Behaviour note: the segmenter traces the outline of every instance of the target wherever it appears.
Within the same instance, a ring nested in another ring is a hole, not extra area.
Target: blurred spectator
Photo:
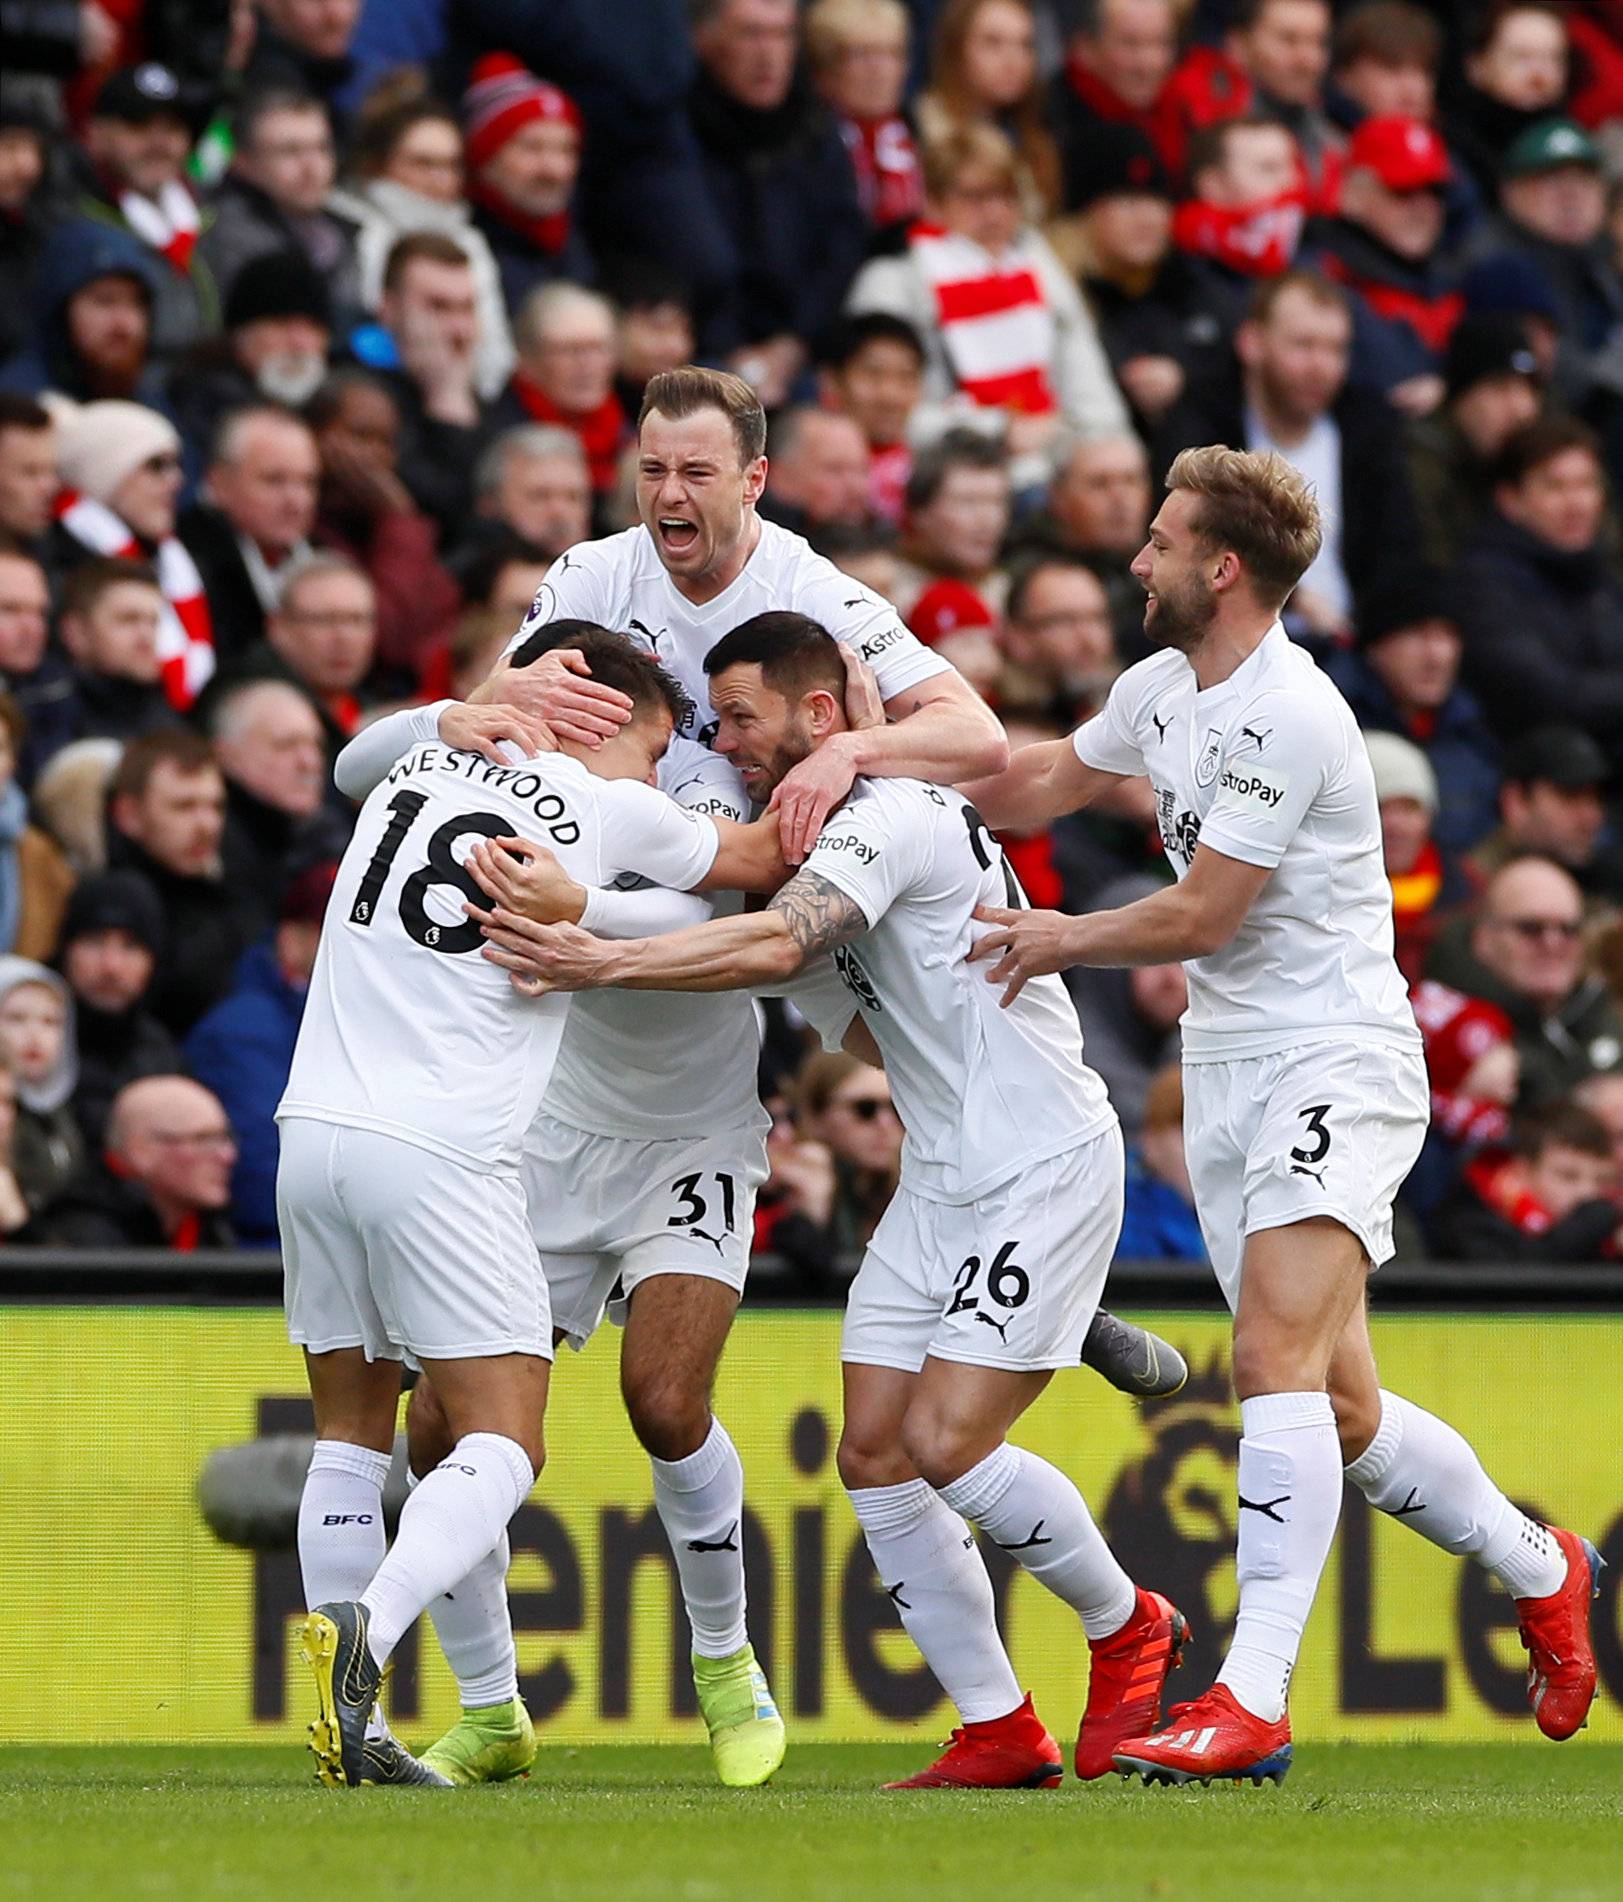
[[[1076,178],[1076,150],[1101,126],[1129,125],[1151,141],[1170,177],[1183,178],[1191,123],[1188,101],[1175,81],[1179,19],[1173,0],[1083,0],[1062,72],[1053,82],[1049,107],[1059,131],[1068,177]],[[1242,100],[1226,100],[1211,116],[1241,109]],[[1201,56],[1209,64],[1215,57],[1208,53]]]
[[[477,514],[488,524],[488,535],[500,539],[515,535],[535,545],[552,559],[591,534],[592,479],[580,437],[560,425],[520,424],[497,436],[481,458],[475,476]],[[488,536],[481,532],[474,539],[481,544]]]
[[[839,411],[802,404],[780,412],[770,426],[768,483],[760,510],[766,518],[805,536],[832,525],[860,526],[869,519],[868,491],[870,471],[868,443],[856,419]]]
[[[1036,18],[1030,0],[946,0],[935,23],[930,83],[915,104],[923,144],[935,144],[976,127],[1000,131],[1013,142],[1017,156],[1021,204],[1025,218],[1035,222],[1057,206],[1060,182],[1057,153],[1046,124],[1038,70]]]
[[[1322,211],[1334,208],[1340,179],[1342,135],[1325,111],[1324,88],[1329,69],[1332,14],[1330,0],[1238,0],[1225,47],[1250,90],[1250,108],[1284,123],[1295,140],[1315,208]]]
[[[948,661],[983,699],[994,700],[1003,660],[997,637],[997,616],[979,593],[963,581],[949,578],[933,581],[920,593],[907,616],[908,626],[918,639]]]
[[[1522,318],[1504,315],[1467,316],[1455,329],[1444,361],[1445,401],[1440,409],[1411,423],[1408,438],[1408,463],[1428,559],[1443,568],[1452,565],[1492,502],[1492,472],[1511,435],[1539,416],[1544,382]]]
[[[822,393],[826,403],[851,417],[863,432],[868,458],[867,496],[869,513],[895,526],[902,520],[907,480],[912,468],[911,424],[923,395],[925,350],[917,331],[906,320],[879,310],[843,318],[831,334],[823,355]]]
[[[17,1177],[15,1151],[18,1122],[17,1083],[9,1062],[0,1056],[0,1235],[22,1242],[35,1239],[27,1230],[31,1212]]]
[[[475,362],[480,330],[478,291],[473,269],[458,242],[442,233],[421,231],[402,238],[391,251],[385,269],[378,315],[387,334],[380,362],[401,411],[399,474],[421,509],[434,518],[444,534],[455,535],[467,512],[471,466],[481,442],[481,407],[475,387]]]
[[[920,214],[923,202],[922,168],[911,128],[902,110],[909,55],[909,15],[901,0],[813,0],[803,22],[805,51],[812,84],[834,116],[855,171],[862,211],[875,229],[909,223]]]
[[[226,783],[226,807],[221,856],[225,881],[244,901],[258,906],[265,929],[272,923],[286,889],[304,867],[328,851],[341,851],[349,829],[334,817],[322,820],[326,788],[326,764],[321,723],[306,694],[282,681],[260,680],[222,691],[211,711],[210,732]]]
[[[311,396],[327,372],[333,322],[331,298],[321,274],[297,251],[263,253],[240,268],[225,299],[224,332],[198,345],[177,363],[168,382],[168,403],[191,450],[207,454],[213,446],[221,424],[231,411],[268,402],[297,408]]]
[[[243,658],[235,680],[273,679],[294,684],[314,703],[322,724],[330,769],[333,758],[359,726],[368,679],[375,661],[377,621],[376,593],[367,575],[345,556],[320,550],[300,562],[287,578],[279,607],[267,620],[267,639]]]
[[[80,401],[103,397],[135,398],[149,403],[161,400],[163,376],[151,360],[152,322],[156,269],[139,243],[127,233],[80,219],[55,226],[43,249],[33,293],[31,342],[0,367],[0,387],[32,396],[50,389]]]
[[[554,283],[535,292],[516,317],[514,329],[519,355],[511,384],[493,414],[493,424],[510,425],[528,421],[567,429],[581,441],[595,494],[603,495],[614,486],[620,452],[629,435],[629,423],[614,388],[617,357],[616,321],[613,306],[597,292],[567,283]]]
[[[1355,320],[1350,380],[1357,386],[1377,390],[1408,414],[1424,415],[1436,408],[1446,394],[1442,368],[1445,349],[1465,307],[1455,268],[1437,255],[1445,220],[1443,189],[1452,174],[1447,152],[1437,133],[1418,119],[1386,116],[1365,119],[1353,134],[1342,179],[1338,214],[1314,229],[1305,259],[1349,291]]]
[[[1444,916],[1468,897],[1468,887],[1459,869],[1445,861],[1431,832],[1439,802],[1436,778],[1424,751],[1397,733],[1377,731],[1365,735],[1382,828],[1384,863],[1393,896],[1394,956],[1407,981],[1417,983]]]
[[[1611,1144],[1606,1128],[1593,1114],[1565,1098],[1537,1112],[1518,1116],[1508,1155],[1491,1152],[1470,1165],[1461,1187],[1438,1214],[1435,1236],[1441,1251],[1457,1262],[1555,1264],[1597,1261],[1612,1256],[1619,1211],[1610,1198]]]
[[[1000,608],[1007,580],[998,566],[998,553],[1008,527],[1011,503],[1009,471],[1001,448],[974,430],[953,429],[916,457],[906,490],[907,528],[903,546],[905,564],[898,575],[899,606],[905,617],[922,591],[934,580],[948,578],[968,583],[994,612]]]
[[[510,54],[491,51],[474,63],[461,105],[473,222],[496,261],[506,310],[515,312],[537,288],[555,281],[588,282],[595,276],[595,264],[572,210],[581,157],[582,121],[575,103],[557,87],[536,77]]]
[[[1061,261],[1080,279],[1116,377],[1141,427],[1153,428],[1183,392],[1189,377],[1220,341],[1220,328],[1190,258],[1172,247],[1173,196],[1171,186],[1148,136],[1129,125],[1104,126],[1073,140],[1067,151],[1067,217],[1049,224],[1048,235]]]
[[[692,362],[696,351],[690,295],[686,283],[676,273],[647,261],[623,260],[613,272],[610,288],[617,313],[615,388],[629,419],[636,419],[647,384],[654,376]]]
[[[1046,509],[1019,523],[1014,539],[1018,550],[1057,550],[1080,557],[1103,581],[1110,600],[1117,650],[1124,660],[1140,658],[1148,650],[1142,633],[1146,591],[1129,567],[1146,542],[1153,505],[1148,455],[1141,440],[1129,431],[1114,435],[1074,438],[1057,463]]]
[[[351,46],[362,0],[254,0],[258,17],[252,48],[244,77],[246,86],[253,90],[272,87],[301,91],[321,99],[336,116],[336,98],[352,74]]]
[[[28,802],[15,777],[23,729],[22,715],[10,694],[0,693],[0,952],[15,952],[28,958],[45,958],[53,951],[65,904],[73,883],[73,872],[53,840],[30,821]]]
[[[904,1131],[893,1106],[889,1082],[881,1071],[842,1051],[817,1051],[807,1058],[796,1078],[793,1094],[797,1127],[806,1140],[822,1144],[834,1161],[832,1189],[820,1222],[828,1230],[833,1255],[860,1253],[895,1193]]]
[[[1429,979],[1414,987],[1411,1000],[1424,1045],[1431,1090],[1432,1132],[1456,1154],[1504,1141],[1519,1084],[1519,1059],[1511,1021],[1499,1007]]]
[[[241,1244],[273,1247],[277,1241],[276,1180],[279,1145],[274,1113],[285,1090],[335,868],[331,863],[308,868],[284,894],[273,934],[249,947],[238,966],[234,988],[194,1027],[186,1041],[186,1059],[194,1076],[217,1095],[236,1136],[237,1154],[231,1181],[231,1222]]]
[[[180,1067],[180,1054],[171,1036],[145,1006],[165,933],[161,909],[151,886],[134,871],[115,871],[89,876],[76,886],[64,917],[57,961],[72,994],[78,1046],[79,1078],[72,1103],[88,1152],[102,1154],[112,1100],[126,1084],[144,1076],[171,1073]]]
[[[104,737],[124,742],[179,725],[179,719],[163,689],[158,644],[164,602],[152,567],[144,562],[116,557],[94,557],[71,570],[63,591],[59,631],[60,645],[72,667],[73,738]]]
[[[114,399],[79,406],[59,405],[58,469],[64,487],[57,504],[58,519],[48,543],[50,565],[64,572],[93,554],[152,562],[164,600],[158,631],[158,650],[164,684],[172,705],[185,710],[213,674],[215,662],[211,611],[195,561],[176,534],[176,506],[183,482],[180,440],[171,422],[148,408]]]
[[[1560,351],[1560,307],[1546,273],[1532,260],[1513,251],[1499,251],[1468,264],[1461,284],[1470,317],[1514,317],[1523,327],[1524,340],[1532,350],[1539,376],[1546,381],[1554,375]]]
[[[0,543],[0,684],[20,709],[25,727],[16,772],[22,786],[31,787],[44,764],[75,735],[76,715],[72,669],[62,654],[47,647],[51,598],[43,568],[31,555],[11,551]]]
[[[1236,339],[1241,385],[1195,393],[1168,418],[1162,455],[1189,444],[1222,442],[1234,447],[1278,452],[1314,486],[1324,519],[1324,543],[1287,607],[1287,625],[1309,639],[1339,641],[1353,624],[1356,578],[1359,592],[1416,563],[1418,543],[1397,421],[1381,398],[1346,385],[1352,326],[1345,293],[1312,273],[1294,270],[1260,285]]]
[[[1552,859],[1572,874],[1588,894],[1615,901],[1623,897],[1617,851],[1603,843],[1607,817],[1603,793],[1609,774],[1606,758],[1595,740],[1579,727],[1552,724],[1522,732],[1506,749],[1500,799],[1501,824],[1471,855],[1468,868],[1483,881],[1516,858],[1534,855]]]
[[[46,181],[51,139],[44,115],[28,102],[13,97],[9,90],[0,94],[0,364],[24,346],[33,330],[34,287],[39,257],[56,208]]]
[[[1521,1067],[1521,1103],[1537,1107],[1567,1093],[1586,1075],[1623,1064],[1623,1019],[1603,982],[1584,969],[1582,892],[1569,873],[1549,859],[1523,857],[1493,875],[1483,892],[1467,948],[1441,941],[1435,949],[1426,974],[1505,1009],[1515,1028]]]
[[[1267,116],[1248,114],[1225,119],[1196,135],[1190,146],[1189,183],[1192,196],[1176,209],[1173,226],[1174,243],[1194,261],[1198,289],[1226,337],[1231,337],[1244,316],[1257,279],[1276,278],[1293,264],[1301,239],[1309,205],[1295,140],[1287,128]]]
[[[783,1258],[798,1292],[809,1295],[825,1290],[838,1293],[847,1283],[840,1271],[830,1222],[836,1185],[833,1159],[825,1144],[805,1138],[798,1129],[790,1100],[780,1092],[764,1096],[771,1124],[766,1143],[768,1173],[757,1198],[752,1247],[757,1256],[769,1253]]]
[[[15,1081],[16,1127],[11,1149],[11,1170],[32,1216],[38,1217],[57,1203],[84,1160],[84,1145],[70,1105],[78,1076],[71,994],[62,978],[42,964],[19,955],[0,956],[0,1051]]]
[[[460,567],[462,606],[445,644],[430,659],[423,681],[423,693],[429,699],[448,697],[463,699],[488,675],[516,629],[522,624],[550,565],[551,552],[506,530],[481,545]]]
[[[151,1010],[171,1033],[182,1036],[227,988],[237,958],[254,931],[258,902],[255,894],[234,891],[223,882],[220,854],[225,812],[225,784],[208,743],[189,731],[177,731],[136,740],[126,750],[110,780],[108,859],[113,868],[139,872],[157,896],[164,922],[164,942],[150,999]]]
[[[1359,119],[1399,116],[1432,125],[1437,108],[1437,79],[1444,51],[1444,34],[1434,15],[1405,0],[1364,0],[1339,14],[1332,52],[1333,87]]]
[[[1466,636],[1466,677],[1499,733],[1508,739],[1532,723],[1577,723],[1593,734],[1615,764],[1623,760],[1623,586],[1601,540],[1606,496],[1596,440],[1582,424],[1566,419],[1536,421],[1511,436],[1497,466],[1493,510],[1473,536],[1460,563],[1456,582],[1460,624]]]
[[[1180,1066],[1172,1064],[1155,1073],[1145,1097],[1143,1119],[1135,1142],[1127,1151],[1124,1218],[1115,1258],[1128,1261],[1173,1260],[1205,1261],[1206,1250],[1194,1207],[1183,1137],[1183,1086]]]
[[[1574,1089],[1573,1100],[1597,1118],[1607,1130],[1611,1145],[1612,1169],[1606,1191],[1616,1204],[1623,1204],[1623,1071],[1612,1071],[1587,1078]]]
[[[1435,776],[1438,798],[1431,836],[1451,864],[1490,832],[1498,816],[1499,752],[1475,698],[1459,685],[1462,644],[1447,583],[1437,571],[1422,567],[1393,578],[1365,598],[1359,612],[1356,650],[1334,655],[1328,668],[1363,730],[1397,733],[1422,750]]]
[[[313,539],[318,546],[346,556],[367,572],[377,594],[379,662],[414,677],[433,642],[455,614],[458,597],[455,583],[439,559],[439,532],[434,522],[418,508],[399,474],[400,412],[392,388],[367,372],[352,369],[336,372],[318,391],[305,411],[320,457],[320,485]]]
[[[48,411],[30,396],[0,391],[0,544],[39,553],[53,517],[53,505],[58,487],[55,426]]]
[[[1488,197],[1493,194],[1505,154],[1516,139],[1542,118],[1561,108],[1567,89],[1568,49],[1561,9],[1538,0],[1499,0],[1478,11],[1473,23],[1470,49],[1465,64],[1466,84],[1448,107],[1450,139]]]
[[[352,316],[360,307],[355,224],[329,208],[327,201],[337,178],[332,126],[324,104],[311,94],[285,89],[270,89],[247,95],[234,115],[232,169],[211,196],[210,217],[198,243],[227,305],[240,270],[261,257],[294,253],[321,275],[333,305]]]
[[[130,233],[152,262],[152,345],[159,358],[172,357],[219,323],[219,297],[213,275],[197,246],[203,218],[185,174],[192,136],[176,73],[155,61],[116,70],[98,91],[82,137],[92,176],[78,207],[83,218]]]
[[[292,410],[260,401],[227,414],[211,446],[202,498],[180,520],[180,534],[202,577],[211,607],[216,650],[222,668],[228,671],[263,637],[267,615],[276,609],[285,577],[310,551],[309,537],[315,521],[320,466],[315,438],[309,425]]]
[[[1102,580],[1086,562],[1065,552],[1038,552],[1026,558],[1011,574],[1000,641],[1005,659],[997,682],[996,703],[1005,714],[1022,714],[1052,722],[1066,733],[1099,710],[1119,670],[1109,598]]]
[[[887,522],[875,521],[861,527],[829,527],[820,532],[812,545],[842,572],[861,582],[894,605],[900,593],[901,566],[896,533]]]
[[[357,251],[361,300],[395,330],[384,308],[391,285],[390,263],[403,239],[435,236],[454,246],[471,275],[475,318],[471,363],[473,387],[488,402],[502,389],[515,361],[501,276],[487,240],[473,224],[464,193],[464,162],[460,124],[449,107],[414,90],[403,98],[388,96],[362,113],[351,157],[352,180],[328,202],[358,226]],[[406,340],[397,338],[403,363],[410,367]]]
[[[1125,428],[1129,419],[1092,320],[1075,285],[1044,238],[1021,219],[1015,151],[1000,132],[973,126],[925,149],[925,179],[933,225],[914,227],[904,256],[874,258],[859,273],[847,299],[851,311],[883,310],[907,320],[926,343],[926,397],[941,410],[980,410],[987,422],[999,422],[1017,470],[1016,487],[1034,487],[1046,477],[1048,456],[1064,426],[1097,433]]]
[[[184,1075],[148,1076],[126,1086],[115,1100],[109,1118],[105,1164],[84,1169],[44,1224],[44,1238],[56,1246],[108,1249],[143,1247],[182,1251],[234,1247],[236,1238],[227,1218],[231,1172],[237,1153],[235,1138],[217,1097]]]
[[[1112,1101],[1130,1140],[1144,1122],[1149,1091],[1156,1076],[1179,1058],[1181,1047],[1179,1025],[1189,997],[1183,966],[1172,963],[1120,969],[1078,968],[1066,974],[1066,982],[1083,1023],[1089,1064],[1104,1078]],[[1137,877],[1118,881],[1094,896],[1129,903],[1162,888],[1163,881]]]
[[[106,805],[108,785],[122,755],[122,744],[113,740],[93,739],[72,742],[55,753],[40,771],[31,791],[31,808],[37,821],[62,851],[75,871],[82,874],[105,869],[107,848]]]
[[[701,324],[700,348],[749,380],[769,410],[786,400],[808,359],[808,345],[833,318],[869,236],[849,156],[833,118],[796,78],[796,0],[695,0],[692,35],[701,69],[688,98],[710,201],[734,248],[735,262],[730,294]]]

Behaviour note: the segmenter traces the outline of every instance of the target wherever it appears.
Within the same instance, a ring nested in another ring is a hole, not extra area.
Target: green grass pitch
[[[0,1898],[66,1902],[238,1902],[307,1897],[313,1902],[525,1902],[534,1897],[613,1902],[801,1902],[1047,1902],[1137,1902],[1386,1902],[1616,1902],[1623,1897],[1623,1746],[1578,1741],[1566,1746],[1304,1746],[1283,1788],[1146,1789],[1117,1780],[1045,1794],[877,1794],[878,1781],[919,1766],[916,1748],[801,1745],[768,1790],[726,1793],[712,1783],[707,1752],[683,1748],[547,1748],[529,1782],[461,1793],[318,1791],[294,1751],[251,1749],[4,1749],[0,1757]]]

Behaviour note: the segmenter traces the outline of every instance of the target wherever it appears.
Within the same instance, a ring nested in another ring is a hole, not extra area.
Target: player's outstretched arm
[[[1124,907],[1075,916],[1055,912],[979,907],[975,917],[993,928],[971,947],[970,962],[991,962],[987,982],[1006,986],[1002,1004],[1008,1006],[1031,977],[1059,972],[1076,965],[1118,967],[1164,963],[1211,955],[1232,940],[1273,868],[1253,866],[1200,845],[1185,880]]]
[[[437,738],[449,747],[474,752],[498,765],[556,750],[556,740],[543,718],[508,704],[473,705],[445,699],[424,707],[400,709],[363,727],[340,752],[334,766],[334,783],[349,798],[361,801],[386,777],[396,761],[420,742]]]
[[[1081,809],[1110,788],[1122,783],[1124,777],[1085,764],[1078,756],[1070,738],[1030,744],[1014,754],[1005,772],[959,785],[958,790],[974,805],[986,824],[994,830],[1008,829],[1020,833],[1033,832],[1061,816]]]
[[[818,874],[802,871],[760,912],[716,920],[682,931],[626,943],[613,943],[569,925],[542,926],[499,907],[481,919],[488,942],[484,955],[513,974],[531,992],[618,987],[696,992],[741,989],[789,980],[814,956],[859,936],[869,928],[867,916],[856,902]]]

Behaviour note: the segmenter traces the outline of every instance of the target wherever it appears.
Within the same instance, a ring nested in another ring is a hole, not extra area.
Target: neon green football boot
[[[749,1643],[722,1660],[693,1655],[694,1681],[700,1707],[708,1728],[719,1780],[726,1787],[747,1788],[764,1784],[782,1764],[786,1748],[785,1729],[766,1680]]]
[[[458,1786],[504,1781],[527,1775],[537,1753],[532,1721],[522,1700],[516,1697],[500,1705],[464,1710],[456,1724],[422,1754],[420,1761]]]

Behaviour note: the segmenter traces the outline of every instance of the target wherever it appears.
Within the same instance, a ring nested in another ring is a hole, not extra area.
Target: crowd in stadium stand
[[[1404,1199],[1406,1249],[1455,1260],[1593,1261],[1623,1248],[1623,482],[1623,0],[571,0],[0,0],[0,1106],[0,1232],[16,1243],[275,1246],[275,1110],[350,809],[330,781],[335,751],[377,709],[464,692],[482,678],[563,549],[635,520],[628,454],[647,379],[689,359],[731,368],[755,386],[771,418],[766,513],[885,594],[997,709],[1017,747],[1085,720],[1143,646],[1141,590],[1129,572],[1172,456],[1201,442],[1276,449],[1315,483],[1329,533],[1284,618],[1345,692],[1370,740],[1398,938],[1433,1076],[1434,1132]],[[780,1007],[768,1020],[762,1086],[775,1120],[756,1240],[790,1291],[836,1292],[894,1188],[902,1135],[882,1072],[819,1052]],[[1072,974],[1086,1037],[1131,1139],[1125,1257],[1199,1255],[1180,1130],[1181,967]],[[1112,805],[1005,844],[1033,904],[1079,910],[1128,902],[1171,876],[1139,783]]]

